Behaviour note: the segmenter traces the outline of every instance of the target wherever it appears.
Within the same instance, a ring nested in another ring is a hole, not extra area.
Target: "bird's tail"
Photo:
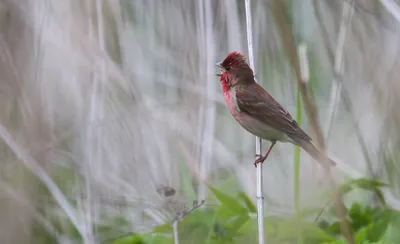
[[[322,152],[316,148],[312,142],[307,140],[303,140],[297,144],[301,147],[316,160],[323,166],[329,165],[330,166],[335,166],[336,164],[335,162],[328,157]]]

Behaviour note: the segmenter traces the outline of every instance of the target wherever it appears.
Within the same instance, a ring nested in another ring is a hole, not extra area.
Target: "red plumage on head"
[[[248,67],[245,56],[242,53],[238,52],[231,52],[220,65],[226,69],[232,67]]]

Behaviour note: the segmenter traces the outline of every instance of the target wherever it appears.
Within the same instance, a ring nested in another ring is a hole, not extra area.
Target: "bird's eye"
[[[229,71],[230,69],[229,65],[228,67],[227,65],[226,70]]]

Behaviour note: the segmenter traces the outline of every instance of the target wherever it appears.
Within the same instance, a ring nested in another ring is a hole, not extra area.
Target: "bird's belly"
[[[234,114],[232,114],[233,116],[240,125],[249,132],[265,140],[270,140],[268,141],[275,140],[281,141],[283,142],[290,141],[290,138],[284,133],[275,129],[272,127],[248,115],[247,113],[243,112],[238,112]]]
[[[237,103],[236,98],[235,90],[233,88],[228,92],[224,92],[224,98],[226,102],[228,108],[232,115],[235,119],[244,129],[253,134],[265,140],[270,140],[268,141],[275,140],[281,141],[283,142],[290,141],[290,138],[286,134],[281,132],[266,124],[252,117],[245,112],[241,111]]]

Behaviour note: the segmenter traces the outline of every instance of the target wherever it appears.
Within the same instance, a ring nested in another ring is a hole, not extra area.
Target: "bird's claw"
[[[260,155],[256,155],[257,158],[254,163],[254,165],[257,169],[257,164],[263,163],[265,160],[267,158]]]

